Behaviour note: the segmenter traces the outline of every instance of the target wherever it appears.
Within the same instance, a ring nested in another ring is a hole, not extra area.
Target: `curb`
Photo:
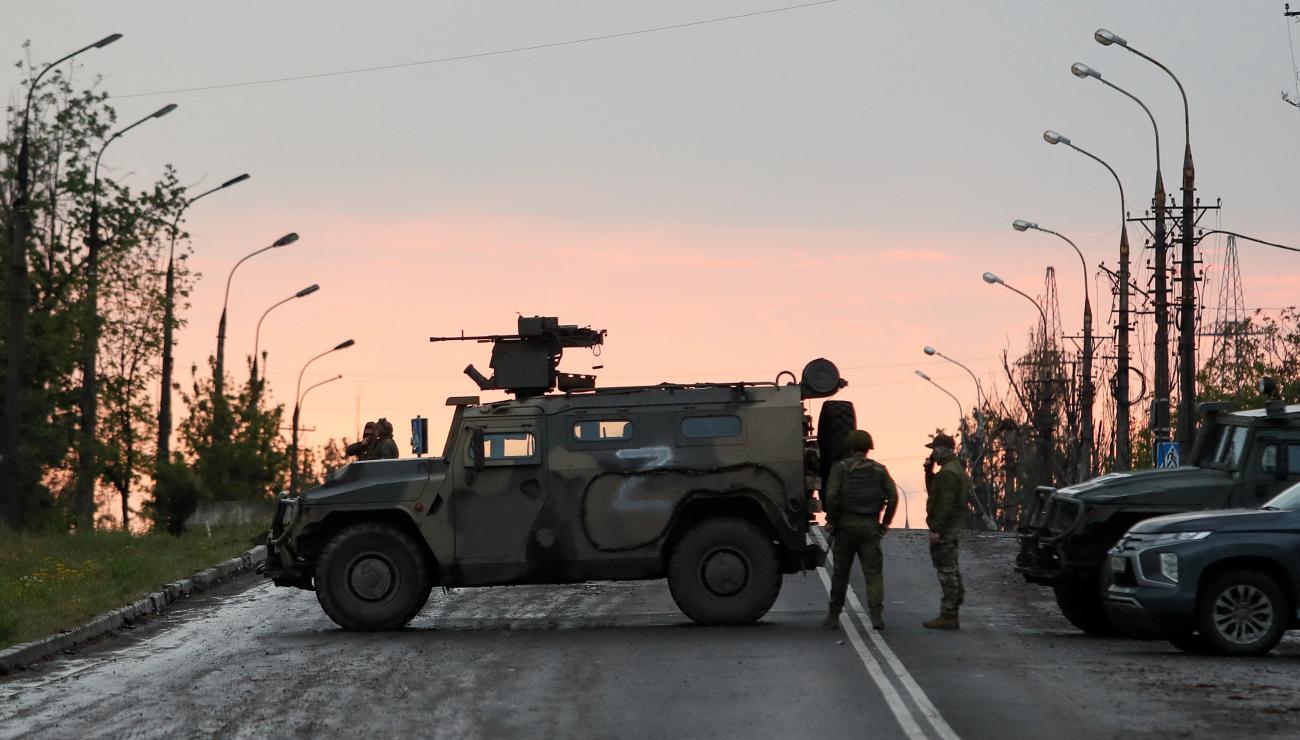
[[[8,675],[19,669],[134,623],[144,617],[161,612],[168,606],[196,592],[202,592],[253,570],[266,560],[266,547],[259,545],[236,557],[199,572],[190,577],[165,584],[158,590],[124,607],[107,612],[72,630],[0,650],[0,675]]]

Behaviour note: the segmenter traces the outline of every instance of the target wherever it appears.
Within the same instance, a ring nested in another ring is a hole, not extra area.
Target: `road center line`
[[[876,631],[867,628],[869,618],[854,590],[850,587],[847,594],[849,608],[856,613],[862,625],[862,629],[915,703],[921,713],[939,736],[945,740],[959,740],[958,736],[944,719],[922,689],[885,641]],[[813,527],[812,532],[820,544],[828,550],[827,563],[834,565],[829,553],[829,544],[820,527]],[[824,566],[818,570],[829,595],[830,581],[827,570]],[[857,630],[849,630],[853,634]]]

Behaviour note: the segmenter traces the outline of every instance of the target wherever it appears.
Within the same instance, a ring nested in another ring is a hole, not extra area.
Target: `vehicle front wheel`
[[[318,601],[329,617],[343,628],[356,631],[372,631],[398,629],[408,623],[426,603],[433,584],[423,552],[410,536],[393,526],[376,523],[362,523],[347,527],[333,536],[322,552],[316,572],[315,583]]]
[[[736,625],[757,622],[770,608],[780,592],[782,577],[776,550],[770,539],[754,524],[739,518],[710,519],[695,526],[682,537],[671,552],[668,570],[668,585],[675,602],[690,619],[702,625]]]
[[[1266,574],[1249,570],[1232,570],[1215,576],[1206,584],[1198,598],[1197,613],[1198,632],[1217,653],[1239,656],[1256,656],[1265,654],[1276,646],[1286,629],[1289,616],[1289,607],[1286,598],[1278,584]]]

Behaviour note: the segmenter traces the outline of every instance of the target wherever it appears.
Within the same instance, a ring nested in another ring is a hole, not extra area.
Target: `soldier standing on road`
[[[959,630],[958,610],[964,599],[964,589],[958,563],[959,544],[965,517],[965,505],[971,485],[969,477],[955,454],[955,440],[947,434],[939,433],[925,446],[933,451],[924,464],[927,495],[927,522],[931,555],[942,593],[940,616],[923,624],[927,629]],[[940,466],[937,474],[932,467],[936,464]]]
[[[859,559],[865,577],[869,615],[873,628],[883,630],[883,560],[881,550],[881,538],[888,530],[898,505],[898,496],[894,482],[883,465],[867,457],[874,444],[869,432],[855,429],[845,440],[850,455],[833,465],[829,473],[824,506],[827,518],[826,530],[833,536],[832,546],[833,568],[829,610],[822,622],[823,627],[833,629],[838,626],[855,555]]]
[[[398,448],[393,438],[393,425],[385,418],[380,418],[376,423],[376,437],[369,459],[395,459],[399,457]]]
[[[363,428],[362,438],[359,440],[346,446],[345,450],[345,454],[351,457],[355,457],[359,460],[364,460],[369,459],[369,453],[374,444],[375,422],[367,421]]]

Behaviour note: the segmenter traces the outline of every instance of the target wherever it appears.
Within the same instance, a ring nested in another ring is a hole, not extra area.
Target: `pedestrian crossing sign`
[[[1156,450],[1156,467],[1161,468],[1172,468],[1180,466],[1180,446],[1178,442],[1158,442]]]

